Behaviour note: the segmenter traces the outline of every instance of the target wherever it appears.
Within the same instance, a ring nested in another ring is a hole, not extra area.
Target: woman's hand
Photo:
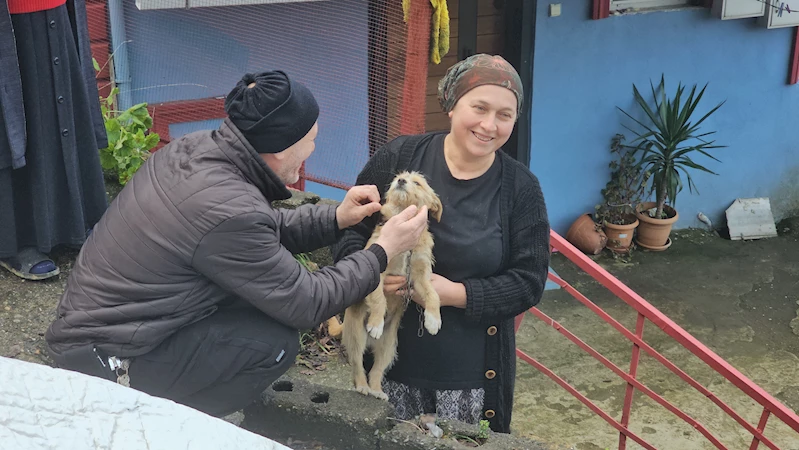
[[[466,293],[465,286],[461,283],[451,281],[444,277],[434,273],[431,276],[431,283],[434,289],[439,294],[441,306],[451,306],[461,308],[466,308]],[[386,276],[384,282],[384,293],[389,294],[406,295],[406,278],[402,276]],[[424,306],[424,300],[420,298],[417,290],[411,289],[411,299],[419,305]]]
[[[383,282],[383,290],[386,295],[404,295],[404,290],[401,294],[400,290],[406,287],[406,278],[403,276],[390,275],[386,275]]]

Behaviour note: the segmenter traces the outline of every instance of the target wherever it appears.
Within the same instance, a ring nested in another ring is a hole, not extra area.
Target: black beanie
[[[256,74],[246,74],[228,95],[225,101],[225,109],[229,118],[258,153],[277,153],[281,152],[300,140],[311,130],[319,115],[319,107],[313,95],[308,88],[296,81],[291,81],[283,71],[269,71]]]

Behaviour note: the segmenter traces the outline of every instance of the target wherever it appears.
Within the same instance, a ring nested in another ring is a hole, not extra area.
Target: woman
[[[383,195],[394,174],[407,170],[422,172],[443,202],[442,222],[430,221],[430,229],[435,239],[433,285],[441,298],[442,330],[434,337],[423,331],[421,308],[409,307],[404,314],[398,337],[398,358],[387,375],[384,388],[400,419],[408,419],[423,413],[434,413],[440,418],[455,419],[471,423],[489,419],[492,430],[509,433],[515,377],[515,341],[513,318],[539,302],[546,281],[549,259],[549,227],[544,199],[537,179],[528,169],[499,150],[507,141],[521,110],[523,95],[521,80],[512,66],[501,57],[479,54],[453,65],[440,83],[438,93],[440,104],[451,120],[450,131],[399,137],[381,149],[370,159],[357,179],[357,184],[375,184]],[[379,218],[370,218],[346,232],[334,249],[334,258],[338,260],[364,246]],[[407,280],[403,277],[386,277],[385,291],[403,293]]]
[[[107,144],[91,57],[84,0],[0,0],[0,107],[0,235],[0,266],[25,279],[42,280],[58,275],[59,269],[47,255],[53,247],[61,244],[79,246],[85,241],[87,232],[103,214],[107,203],[98,150]]]

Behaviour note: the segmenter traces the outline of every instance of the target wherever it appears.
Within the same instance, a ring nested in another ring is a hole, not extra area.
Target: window
[[[630,9],[644,9],[668,7],[677,7],[692,4],[693,2],[689,0],[610,0],[610,11],[620,11]]]
[[[136,0],[136,5],[139,10],[162,9],[169,9],[218,6],[252,5],[259,4],[287,3],[298,2],[321,1],[326,0]]]

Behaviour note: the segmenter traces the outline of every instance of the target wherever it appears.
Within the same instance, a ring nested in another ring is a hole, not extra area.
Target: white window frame
[[[200,7],[208,7],[231,6],[267,4],[288,3],[304,2],[327,1],[329,0],[135,0],[136,7],[140,10],[175,9],[184,9]]]
[[[691,0],[610,0],[610,12],[629,9],[650,9],[661,8],[676,7],[689,6],[692,4]]]

